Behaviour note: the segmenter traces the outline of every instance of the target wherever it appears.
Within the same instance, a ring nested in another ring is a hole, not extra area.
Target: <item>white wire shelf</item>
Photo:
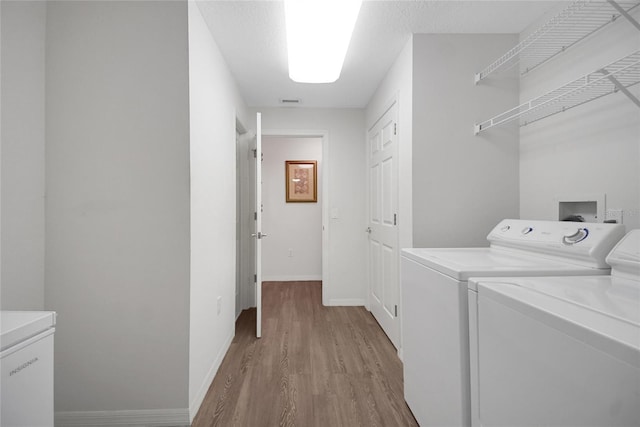
[[[629,16],[629,12],[640,5],[640,0],[624,0],[620,1],[606,0],[576,0],[565,9],[510,50],[486,68],[475,75],[476,84],[494,72],[505,71],[519,64],[521,76],[525,74],[574,45],[583,39],[624,15],[633,25],[640,29],[638,22]]]
[[[475,125],[475,135],[490,128],[519,119],[521,127],[550,116],[570,109],[615,92],[621,92],[628,96],[632,101],[640,107],[640,101],[627,88],[640,83],[640,49],[636,52],[554,90],[531,100],[490,119]]]

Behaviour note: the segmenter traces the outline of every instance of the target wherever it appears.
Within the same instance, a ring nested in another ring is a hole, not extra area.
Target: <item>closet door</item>
[[[400,347],[399,292],[398,203],[398,179],[397,156],[398,149],[397,126],[397,107],[395,102],[376,122],[368,133],[369,207],[369,218],[367,231],[369,235],[369,302],[372,313],[396,348]]]

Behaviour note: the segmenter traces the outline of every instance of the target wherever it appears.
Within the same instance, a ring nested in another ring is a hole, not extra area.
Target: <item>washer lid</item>
[[[441,248],[437,249],[425,248],[402,249],[402,256],[460,281],[467,281],[470,277],[505,276],[537,276],[550,275],[554,276],[575,275],[590,275],[609,274],[610,270],[595,268],[547,258],[530,253],[494,248]]]
[[[0,351],[1,351],[38,334],[43,331],[55,326],[56,320],[56,313],[43,311],[0,311]]]
[[[485,278],[477,280],[479,311],[487,300],[492,300],[520,312],[529,317],[640,368],[640,283],[636,281],[608,276],[592,276],[590,277],[543,277]]]

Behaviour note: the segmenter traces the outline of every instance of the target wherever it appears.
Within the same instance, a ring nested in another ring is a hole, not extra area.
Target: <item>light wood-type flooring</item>
[[[226,426],[264,427],[271,426],[325,427],[356,426],[418,426],[403,398],[402,365],[393,346],[370,313],[362,307],[323,307],[321,301],[321,282],[264,282],[263,287],[263,338],[255,339],[255,309],[244,311],[237,320],[235,337],[193,423],[193,427]]]

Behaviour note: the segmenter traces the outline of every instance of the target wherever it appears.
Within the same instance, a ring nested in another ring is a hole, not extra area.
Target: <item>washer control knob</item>
[[[586,228],[579,228],[576,232],[570,235],[565,235],[563,238],[563,243],[566,245],[572,245],[580,242],[584,240],[588,237],[589,233],[588,229]]]
[[[506,231],[510,230],[511,227],[508,225],[503,226],[500,230],[503,232],[508,232]]]
[[[530,234],[533,230],[533,228],[531,227],[526,227],[522,229],[521,233],[524,235]]]

